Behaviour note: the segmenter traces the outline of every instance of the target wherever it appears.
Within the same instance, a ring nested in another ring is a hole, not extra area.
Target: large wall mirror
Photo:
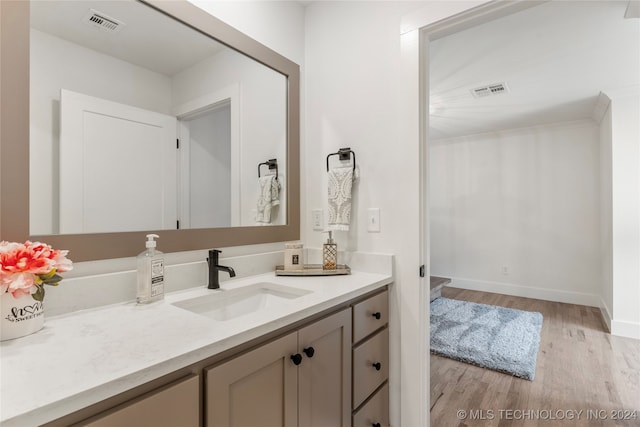
[[[2,240],[36,239],[72,251],[71,258],[78,261],[132,256],[139,252],[143,235],[151,231],[160,234],[163,250],[169,252],[290,240],[299,238],[299,66],[185,1],[56,1],[2,2],[2,176]]]

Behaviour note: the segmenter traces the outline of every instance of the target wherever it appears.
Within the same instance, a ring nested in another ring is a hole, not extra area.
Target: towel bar
[[[271,170],[275,169],[276,173],[276,180],[278,177],[278,170],[277,159],[269,159],[268,161],[261,163],[259,163],[258,168],[258,176],[260,179],[261,175],[260,170],[261,166],[265,165],[268,166],[269,170]]]
[[[344,160],[349,160],[351,157],[351,153],[353,156],[353,169],[355,173],[356,165],[356,159],[355,152],[350,149],[350,147],[345,147],[347,148],[340,148],[337,152],[329,154],[326,159],[326,163],[327,173],[329,170],[329,158],[332,156],[337,155],[339,156],[339,160],[346,161]]]

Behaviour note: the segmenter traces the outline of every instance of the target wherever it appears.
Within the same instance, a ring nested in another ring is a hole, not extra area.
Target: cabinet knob
[[[373,422],[372,427],[381,427],[381,424],[379,423],[374,423]]]
[[[381,363],[379,362],[375,362],[377,363],[373,363],[372,366],[378,371],[380,371],[381,367]]]
[[[290,357],[294,364],[295,366],[300,365],[300,364],[302,361],[302,354],[301,356],[298,352],[297,354],[291,355]]]
[[[382,319],[381,318],[381,313],[379,312],[375,312],[371,315],[378,320]]]
[[[313,347],[307,347],[309,348],[304,348],[303,351],[307,357],[312,358],[314,355],[315,351]]]

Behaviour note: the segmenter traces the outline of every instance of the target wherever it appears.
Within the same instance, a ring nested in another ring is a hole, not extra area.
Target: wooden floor
[[[544,316],[534,382],[525,380],[431,354],[431,427],[519,426],[542,426],[546,427],[565,426],[640,426],[640,341],[613,336],[607,333],[598,308],[449,288],[441,290],[444,297],[539,312]]]

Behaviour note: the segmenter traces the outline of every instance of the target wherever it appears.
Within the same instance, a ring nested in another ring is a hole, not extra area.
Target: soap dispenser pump
[[[160,237],[155,234],[148,234],[145,244],[146,250],[137,256],[137,303],[144,304],[158,301],[164,298],[164,264],[163,253],[156,249],[156,242],[154,239]]]
[[[323,270],[337,270],[337,256],[338,254],[337,245],[332,237],[332,231],[328,231],[329,236],[327,242],[323,246]]]

